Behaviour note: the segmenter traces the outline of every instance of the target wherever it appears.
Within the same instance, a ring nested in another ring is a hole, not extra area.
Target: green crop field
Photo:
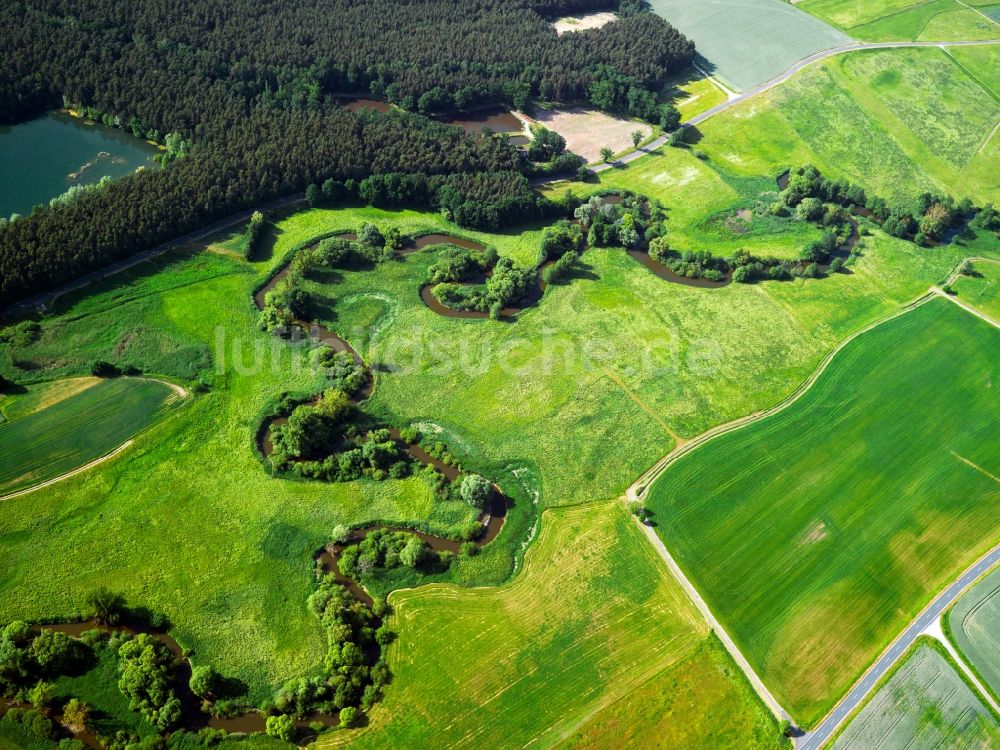
[[[1000,449],[994,434],[1000,411],[1000,399],[991,385],[1000,375],[1000,364],[992,354],[1000,344],[1000,330],[939,298],[866,332],[846,345],[802,397],[777,414],[710,441],[679,459],[651,488],[649,500],[662,538],[781,703],[807,726],[817,720],[930,597],[995,540],[998,529]],[[823,626],[833,617],[841,624],[834,630]]]
[[[389,648],[388,658],[395,675],[393,686],[370,717],[370,726],[350,733],[337,732],[320,739],[319,748],[350,743],[358,747],[496,747],[549,746],[565,738],[569,746],[620,747],[626,738],[658,737],[672,746],[690,748],[779,748],[777,724],[759,702],[619,502],[606,502],[546,511],[539,537],[525,558],[524,568],[511,583],[496,588],[465,590],[449,586],[430,586],[394,593],[389,600],[395,610],[392,623],[401,636]],[[617,735],[606,723],[627,719],[630,726]]]
[[[170,386],[162,382],[131,378],[100,381],[56,403],[0,425],[0,455],[4,456],[0,469],[0,495],[7,494],[42,482],[70,471],[108,453],[136,434],[157,421],[179,402],[179,397]]]
[[[847,35],[782,0],[751,0],[735,3],[724,0],[702,0],[695,2],[680,0],[651,0],[651,8],[695,42],[700,65],[736,91],[747,90],[778,76],[798,61],[818,51],[848,44],[851,40]]]
[[[760,175],[782,164],[812,163],[825,173],[842,175],[887,198],[911,196],[922,190],[941,191],[983,202],[1000,202],[1000,189],[995,178],[995,165],[1000,152],[1000,140],[993,131],[1000,119],[1000,101],[988,72],[1000,63],[1000,46],[976,48],[975,58],[963,53],[960,58],[936,48],[877,50],[840,55],[803,70],[785,84],[711,119],[701,129],[698,147],[718,166],[742,175]]]
[[[966,3],[956,0],[802,0],[796,6],[843,30],[852,37],[864,41],[928,41],[987,40],[1000,38],[1000,27],[990,15],[988,8],[974,8],[978,5],[988,6],[993,0]]]
[[[975,276],[960,276],[952,286],[962,301],[969,304],[995,319],[1000,321],[1000,263],[994,262],[979,261],[974,264]]]
[[[980,748],[995,747],[1000,740],[1000,724],[988,708],[961,677],[956,666],[939,643],[930,639],[921,639],[830,746],[830,750],[859,750],[878,747],[882,750],[937,750],[941,748]]]
[[[995,698],[1000,695],[1000,569],[996,569],[979,581],[959,599],[947,614],[947,633]]]

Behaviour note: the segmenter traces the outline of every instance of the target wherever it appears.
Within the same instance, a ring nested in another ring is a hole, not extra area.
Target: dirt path
[[[58,476],[44,481],[40,483],[5,495],[0,496],[0,502],[22,496],[72,477],[84,472],[113,458],[134,444],[136,438],[134,436],[110,452],[87,463]],[[149,380],[165,385],[175,392],[180,398],[186,399],[191,393],[181,385],[159,378],[150,378],[138,377],[133,379]]]
[[[0,501],[12,499],[35,491],[72,477],[88,470],[114,457],[128,448],[134,443],[134,439],[130,439],[109,453],[68,472],[38,484],[6,495],[0,496]]]
[[[833,734],[844,720],[850,716],[886,672],[927,625],[931,612],[936,616],[954,601],[971,580],[975,580],[984,570],[1000,560],[1000,546],[996,546],[981,558],[956,581],[934,599],[855,684],[851,691],[840,701],[815,730],[800,734],[795,743],[798,750],[818,750]],[[927,292],[887,315],[865,326],[844,339],[826,355],[810,376],[786,398],[771,407],[717,426],[678,446],[637,479],[626,491],[625,500],[627,504],[640,502],[654,481],[682,456],[714,438],[778,413],[792,404],[814,385],[838,353],[858,337],[940,296],[1000,329],[1000,323],[933,285]],[[677,564],[655,530],[641,523],[643,531],[675,577],[701,612],[772,713],[780,719],[791,719],[764,684],[693,585]],[[958,276],[963,260],[948,277],[949,284]],[[989,258],[968,258],[972,262],[997,262]]]
[[[665,432],[671,437],[675,444],[675,447],[683,444],[687,441],[679,435],[657,414],[655,410],[643,401],[625,384],[623,380],[607,367],[601,366],[602,372],[613,382],[637,405],[662,427]]]

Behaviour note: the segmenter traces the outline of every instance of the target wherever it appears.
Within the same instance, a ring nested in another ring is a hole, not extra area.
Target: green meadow
[[[650,489],[649,500],[659,534],[780,702],[807,726],[815,722],[936,591],[995,541],[998,525],[1000,449],[990,436],[1000,416],[1000,402],[991,386],[1000,376],[1000,365],[992,354],[1000,344],[1000,331],[945,300],[936,299],[862,334],[846,345],[805,393],[781,412],[710,441],[679,458]],[[839,623],[836,629],[825,627],[833,618]]]
[[[954,0],[802,0],[796,6],[839,28],[858,40],[875,42],[890,41],[929,41],[990,40],[1000,38],[1000,26],[988,8],[994,0],[981,0],[969,2]]]
[[[387,747],[552,746],[620,747],[627,737],[638,742],[655,737],[674,746],[689,748],[779,748],[778,725],[758,700],[619,501],[611,501],[545,511],[541,531],[516,578],[500,587],[471,589],[434,585],[393,593],[393,627],[401,636],[389,647],[388,658],[394,669],[394,685],[371,715],[369,727],[322,736],[317,746]],[[629,726],[616,733],[614,723],[627,721]]]
[[[951,285],[962,301],[980,310],[994,319],[1000,320],[1000,262],[977,261],[973,264],[974,276],[961,276]]]
[[[699,129],[696,146],[718,166],[739,175],[754,176],[772,171],[777,166],[811,163],[825,173],[845,177],[886,198],[911,198],[923,190],[948,192],[957,198],[967,196],[979,203],[1000,201],[994,166],[1000,153],[1000,140],[993,131],[1000,118],[1000,100],[988,71],[1000,65],[1000,46],[972,47],[952,54],[936,48],[863,51],[838,56],[807,68],[782,85],[714,117]]]

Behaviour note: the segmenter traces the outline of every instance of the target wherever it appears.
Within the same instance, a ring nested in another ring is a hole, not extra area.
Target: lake
[[[0,126],[0,217],[8,217],[13,213],[28,215],[36,204],[47,203],[73,186],[95,183],[105,176],[116,178],[134,172],[139,166],[152,167],[158,166],[151,157],[158,152],[157,148],[125,131],[98,124],[87,125],[83,120],[61,112],[53,112],[31,121],[11,126]]]

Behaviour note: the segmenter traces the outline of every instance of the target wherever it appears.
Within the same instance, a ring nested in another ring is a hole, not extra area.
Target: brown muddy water
[[[634,249],[627,251],[629,255],[643,265],[651,272],[660,278],[670,282],[700,289],[716,289],[729,285],[732,280],[732,274],[729,270],[724,281],[714,281],[703,278],[692,278],[681,276],[665,265],[660,263],[651,257],[646,250]]]
[[[511,133],[523,131],[523,126],[520,120],[509,111],[500,107],[488,107],[471,111],[457,113],[441,117],[445,122],[461,127],[468,133],[477,133],[489,129],[497,133]]]
[[[784,190],[788,187],[790,176],[790,171],[786,171],[779,175],[776,180],[779,190]]]

